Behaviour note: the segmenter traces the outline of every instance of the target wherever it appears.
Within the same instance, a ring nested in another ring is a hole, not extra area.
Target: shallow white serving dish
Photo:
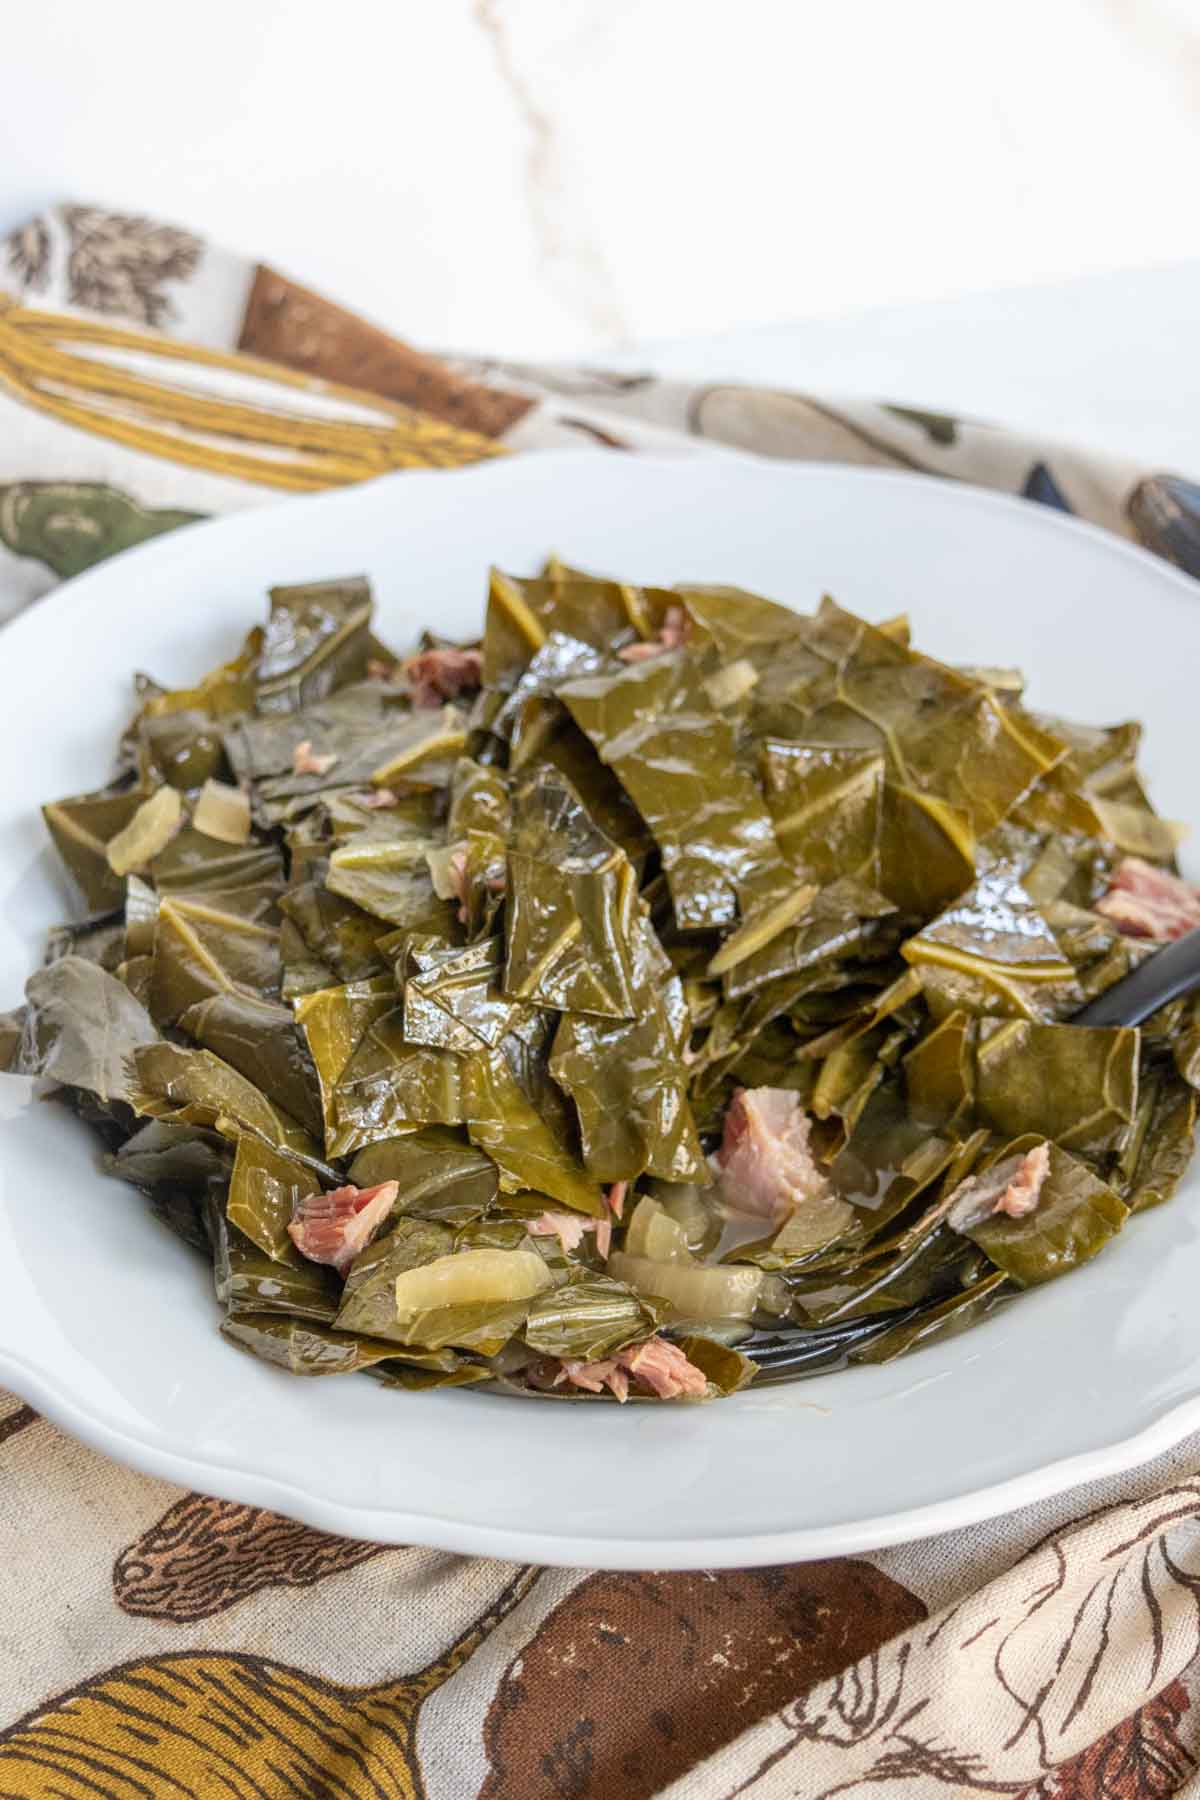
[[[222,1342],[203,1265],[150,1217],[139,1194],[97,1173],[92,1137],[60,1108],[32,1102],[28,1083],[0,1082],[0,1379],[84,1441],[147,1472],[354,1536],[562,1564],[671,1568],[762,1563],[861,1550],[972,1522],[1149,1457],[1200,1425],[1200,1179],[1190,1178],[1171,1205],[1136,1221],[1104,1256],[1069,1278],[1026,1296],[964,1336],[889,1367],[855,1370],[702,1407],[558,1405],[453,1391],[411,1397],[359,1379],[306,1382],[270,1370]],[[516,458],[457,473],[404,474],[324,498],[297,500],[186,529],[117,558],[63,588],[0,634],[0,1005],[16,1003],[46,927],[70,906],[37,813],[41,800],[97,785],[129,707],[134,666],[179,683],[224,656],[262,606],[267,585],[365,571],[374,581],[383,634],[402,645],[424,624],[463,634],[479,628],[487,563],[528,571],[548,552],[636,581],[732,581],[809,609],[825,590],[873,619],[909,610],[918,644],[945,659],[1025,667],[1033,704],[1099,723],[1135,715],[1149,723],[1146,766],[1163,811],[1196,818],[1198,588],[1146,554],[1037,506],[907,475],[713,457],[657,461],[581,452]]]

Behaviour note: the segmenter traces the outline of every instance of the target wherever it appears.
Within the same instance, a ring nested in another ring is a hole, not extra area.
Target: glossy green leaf
[[[890,901],[848,876],[815,893],[797,920],[748,957],[736,964],[723,978],[724,991],[730,999],[740,999],[784,977],[796,976],[834,959],[858,956],[878,943],[881,950],[887,949],[892,926],[896,909]]]
[[[399,1183],[398,1211],[458,1225],[483,1216],[495,1202],[499,1185],[498,1171],[491,1158],[468,1141],[465,1133],[451,1128],[430,1125],[404,1136],[377,1142],[358,1152],[351,1165],[348,1179],[360,1188],[373,1187],[391,1179]]]
[[[326,1147],[330,1157],[347,1157],[367,1145],[393,1137],[404,1127],[434,1124],[452,1125],[466,1122],[470,1111],[469,1061],[454,1052],[409,1042],[404,1033],[402,1008],[396,1007],[369,1023],[341,1071],[332,1095],[332,1126],[327,1130]]]
[[[291,1254],[278,1259],[269,1256],[214,1209],[211,1220],[216,1233],[213,1251],[216,1294],[231,1318],[245,1314],[283,1315],[330,1325],[338,1312],[341,1296],[340,1284],[332,1270],[308,1261],[289,1246]]]
[[[221,1325],[222,1334],[241,1349],[293,1375],[312,1377],[355,1373],[396,1355],[396,1344],[342,1332],[320,1323],[266,1313],[245,1313],[226,1318]]]
[[[214,890],[227,891],[282,883],[283,871],[279,850],[273,845],[253,841],[243,846],[228,845],[185,825],[149,866],[149,875],[160,892]]]
[[[601,1275],[588,1275],[568,1284],[546,1290],[532,1302],[523,1330],[524,1342],[537,1353],[562,1359],[598,1360],[653,1333],[659,1315],[623,1283]]]
[[[1021,1287],[1037,1285],[1060,1276],[1098,1253],[1124,1224],[1129,1210],[1094,1170],[1057,1144],[1051,1143],[1049,1171],[1033,1211],[1017,1219],[1000,1212],[962,1229],[985,1253],[991,1262]],[[1031,1146],[1033,1140],[1019,1139],[998,1155],[998,1160]]]
[[[446,1225],[422,1219],[401,1218],[391,1230],[376,1239],[355,1260],[348,1272],[336,1325],[342,1330],[405,1342],[397,1322],[396,1279],[401,1273],[449,1254],[453,1247],[453,1233]]]
[[[225,1210],[230,1223],[272,1260],[292,1263],[295,1253],[288,1230],[299,1202],[323,1185],[310,1168],[252,1133],[239,1135]]]
[[[305,1040],[290,1006],[236,992],[225,992],[190,1006],[177,1022],[180,1030],[202,1047],[212,1051],[255,1084],[268,1099],[301,1124],[315,1138],[324,1130],[320,1084]]]
[[[151,1119],[141,1124],[104,1163],[108,1172],[135,1185],[150,1189],[162,1182],[202,1190],[211,1182],[221,1183],[229,1178],[233,1157],[229,1144],[218,1133],[200,1128]]]
[[[733,723],[711,706],[695,662],[686,653],[676,652],[624,667],[619,673],[580,678],[565,685],[560,695],[605,762],[612,767],[657,840],[681,929],[717,929],[733,925],[741,910],[787,881],[769,815],[755,784],[736,761]]]
[[[326,882],[329,891],[348,900],[376,918],[413,931],[455,938],[458,934],[456,907],[436,895],[427,861],[427,851],[439,847],[438,840],[385,811],[376,815],[371,825],[344,840],[332,851]]]
[[[364,981],[319,990],[305,995],[295,1003],[295,1017],[307,1041],[320,1085],[327,1137],[335,1132],[337,1121],[335,1094],[342,1073],[369,1026],[395,1008],[397,996],[390,974]]]
[[[765,799],[773,821],[779,849],[803,877],[822,887],[846,874],[870,886],[879,887],[885,763],[882,754],[857,748],[768,739],[761,748],[761,769]]]
[[[94,963],[76,956],[65,956],[31,976],[26,985],[26,1004],[21,1019],[21,1030],[7,1061],[11,1072],[45,1077],[64,1085],[86,1090],[103,1102],[132,1100],[137,1083],[130,1075],[129,1059],[140,1049],[157,1044],[158,1032],[146,1011],[121,982]]]
[[[362,678],[373,649],[370,633],[372,606],[370,587],[362,576],[341,580],[273,588],[270,593],[270,611],[255,672],[257,705],[263,712],[294,712],[319,700],[341,686]]]
[[[850,1349],[849,1360],[853,1363],[871,1364],[888,1363],[913,1350],[951,1336],[979,1322],[1007,1298],[1010,1291],[1003,1271],[995,1270],[971,1285],[923,1309],[916,1317],[899,1322],[881,1334],[870,1338],[863,1346]]]
[[[1004,1137],[1019,1137],[1028,1134],[1053,1139],[1060,1147],[1098,1157],[1116,1148],[1134,1117],[1137,1105],[1139,1032],[1128,1028],[1105,1029],[981,1019],[976,1059],[978,1116]]]
[[[934,1128],[960,1131],[969,1125],[974,1106],[976,1026],[966,1011],[952,1011],[902,1059],[909,1107],[915,1119]]]
[[[594,825],[575,792],[556,771],[542,769],[518,788],[514,802],[513,835],[508,857],[504,988],[511,997],[561,1010],[628,1019],[635,1012],[630,985],[631,944],[636,900],[636,878],[627,858]]]
[[[1061,1017],[1082,1003],[1074,968],[1042,913],[1010,870],[1002,865],[979,878],[975,885],[903,945],[902,954],[922,975],[928,1000],[940,1017],[956,1010],[1028,1019]]]
[[[127,826],[148,794],[144,787],[124,787],[71,797],[44,805],[42,811],[45,824],[63,862],[79,886],[91,911],[103,913],[124,903],[124,881],[108,866],[106,844]]]
[[[1185,1174],[1194,1153],[1198,1100],[1195,1088],[1179,1079],[1172,1070],[1162,1069],[1145,1082],[1150,1103],[1146,1127],[1127,1192],[1122,1196],[1133,1211],[1142,1211],[1162,1203],[1171,1197]]]
[[[484,1048],[496,1048],[504,1038],[519,1004],[500,991],[504,965],[502,940],[488,938],[460,948],[432,938],[412,938],[407,945],[403,1008],[404,1032],[407,1041],[470,1055]]]
[[[573,1149],[547,1123],[524,1094],[501,1051],[486,1052],[467,1062],[467,1122],[471,1141],[490,1157],[500,1171],[500,1187],[508,1192],[532,1189],[546,1194],[565,1207],[603,1218],[608,1213],[598,1184],[587,1175]]]
[[[170,893],[163,898],[157,914],[151,982],[151,1011],[161,1027],[174,1025],[188,1008],[217,994],[267,999],[279,993],[281,972],[276,891],[268,885],[237,889]]]
[[[135,1111],[145,1116],[219,1129],[231,1138],[246,1130],[271,1145],[302,1156],[315,1157],[319,1148],[299,1123],[270,1103],[253,1083],[209,1051],[187,1048],[163,1041],[133,1050],[127,1098]]]

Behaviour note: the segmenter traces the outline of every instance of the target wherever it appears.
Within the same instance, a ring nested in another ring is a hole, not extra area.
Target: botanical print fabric
[[[337,1539],[275,1515],[179,1490],[121,1468],[61,1434],[15,1395],[0,1401],[0,1795],[155,1800],[158,1795],[328,1800],[625,1800],[1001,1794],[1046,1800],[1144,1800],[1200,1792],[1200,1441],[1146,1467],[980,1527],[866,1556],[746,1571],[646,1574],[545,1570]],[[954,418],[875,402],[431,356],[301,287],[173,225],[84,205],[62,205],[0,242],[0,621],[99,559],[196,519],[405,467],[445,466],[568,443],[702,455],[718,444],[751,454],[872,464],[976,482],[1085,516],[1200,574],[1200,490],[1184,479]]]

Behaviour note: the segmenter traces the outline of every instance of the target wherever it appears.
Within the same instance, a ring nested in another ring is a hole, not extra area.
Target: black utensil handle
[[[1105,1027],[1140,1024],[1166,1003],[1200,985],[1200,927],[1156,953],[1073,1016],[1072,1022],[1079,1025]]]

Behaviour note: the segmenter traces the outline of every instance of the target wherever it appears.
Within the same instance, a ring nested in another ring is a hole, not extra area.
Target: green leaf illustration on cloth
[[[0,542],[15,554],[40,561],[61,579],[72,577],[114,554],[176,528],[203,519],[204,514],[177,509],[148,509],[120,490],[97,482],[25,481],[0,486]]]

